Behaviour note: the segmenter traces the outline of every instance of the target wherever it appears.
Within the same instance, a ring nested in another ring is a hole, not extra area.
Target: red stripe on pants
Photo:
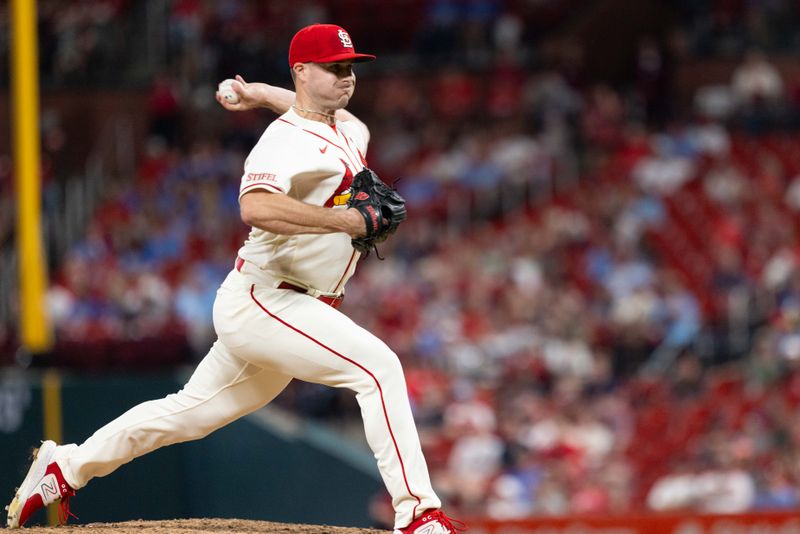
[[[250,294],[252,299],[267,315],[321,347],[342,359],[358,367],[370,376],[374,381],[378,389],[385,418],[390,435],[394,445],[395,450],[399,460],[403,477],[408,493],[417,500],[417,507],[421,502],[420,498],[414,494],[410,489],[402,457],[399,450],[389,419],[381,386],[378,380],[373,373],[357,362],[343,355],[324,344],[310,335],[289,324],[266,309],[258,300],[254,294],[255,284],[251,285]],[[412,521],[416,514],[416,505],[412,513]]]

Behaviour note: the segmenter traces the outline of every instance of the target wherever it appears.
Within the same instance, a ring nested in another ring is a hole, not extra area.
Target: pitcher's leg
[[[182,390],[165,398],[140,404],[98,430],[80,446],[59,447],[55,459],[60,466],[67,481],[74,490],[85,486],[91,478],[106,475],[133,459],[163,446],[200,438],[248,413],[265,405],[286,387],[291,377],[255,366],[231,354],[221,342],[217,341]]]
[[[305,295],[285,290],[277,297],[274,290],[253,290],[252,294],[254,306],[257,311],[260,328],[247,328],[253,339],[236,350],[252,362],[266,354],[262,347],[269,346],[268,356],[270,364],[280,371],[306,381],[353,389],[357,394],[368,442],[376,457],[381,474],[392,499],[396,514],[396,525],[404,527],[427,509],[439,508],[442,504],[433,490],[410,407],[403,371],[397,356],[380,340],[334,309]]]
[[[425,510],[441,508],[441,502],[432,488],[426,462],[421,447],[418,434],[408,398],[407,388],[402,368],[396,355],[387,348],[381,350],[376,347],[370,360],[382,361],[381,365],[370,370],[366,365],[355,364],[366,376],[355,384],[356,397],[360,407],[367,440],[377,459],[379,469],[392,498],[392,503],[395,510],[395,526],[407,526]]]

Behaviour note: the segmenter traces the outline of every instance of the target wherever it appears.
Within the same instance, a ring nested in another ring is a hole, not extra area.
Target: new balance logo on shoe
[[[51,473],[46,476],[42,481],[40,487],[45,500],[48,501],[55,498],[60,498],[61,495],[58,489],[58,482],[55,475]]]

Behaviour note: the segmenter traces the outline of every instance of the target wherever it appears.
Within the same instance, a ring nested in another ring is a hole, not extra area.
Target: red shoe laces
[[[453,532],[463,532],[469,529],[465,523],[455,519],[448,516],[443,512],[440,511],[441,517],[439,521]]]
[[[70,517],[75,519],[79,519],[76,515],[71,512],[69,502],[74,493],[69,493],[62,497],[59,503],[58,513],[58,517],[60,525],[63,526],[67,523]]]

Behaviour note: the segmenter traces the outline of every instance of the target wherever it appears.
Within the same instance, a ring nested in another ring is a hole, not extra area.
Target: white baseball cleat
[[[395,530],[393,534],[456,534],[460,531],[466,530],[466,525],[445,515],[441,510],[429,510],[405,528]]]
[[[57,447],[56,442],[49,441],[43,441],[39,449],[34,451],[34,456],[31,467],[21,485],[17,490],[13,500],[6,508],[8,514],[7,519],[8,528],[20,528],[38,510],[57,501],[61,500],[60,518],[63,525],[69,514],[68,501],[76,492],[66,482],[58,465],[52,459]]]

